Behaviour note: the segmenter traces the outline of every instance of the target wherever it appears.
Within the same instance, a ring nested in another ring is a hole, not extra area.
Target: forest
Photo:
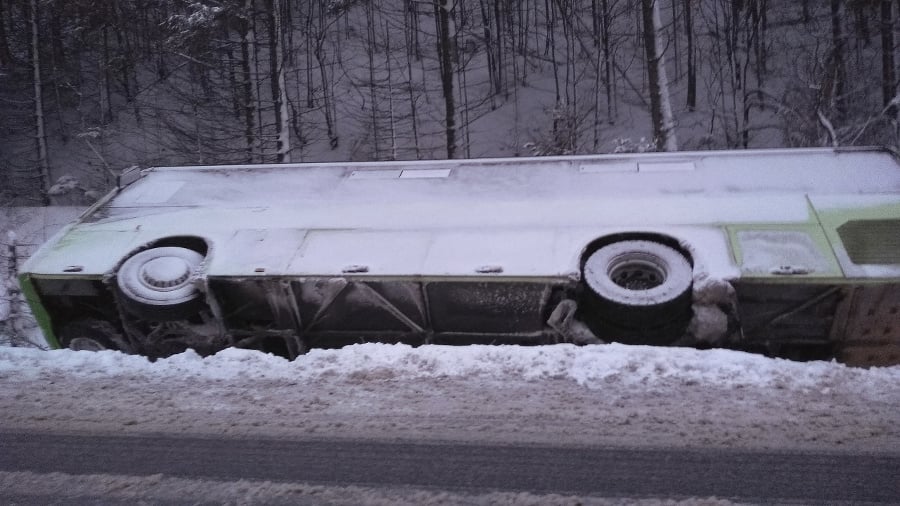
[[[898,145],[895,44],[900,0],[54,0],[1,0],[0,9],[0,205],[87,204],[113,186],[120,171],[133,166],[423,159],[812,146]]]

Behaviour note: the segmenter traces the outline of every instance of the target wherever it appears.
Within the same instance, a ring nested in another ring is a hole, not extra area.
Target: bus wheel
[[[646,344],[662,344],[681,338],[679,329],[682,321],[686,327],[691,315],[692,266],[686,257],[675,249],[660,243],[644,240],[627,240],[610,244],[599,249],[589,256],[584,265],[584,279],[590,292],[587,296],[588,319],[597,325],[601,339],[613,329],[619,336],[611,336],[614,340]]]
[[[202,293],[193,283],[194,274],[204,260],[204,256],[193,250],[181,247],[170,246],[152,248],[138,253],[127,259],[117,271],[117,285],[123,307],[136,316],[147,320],[164,321],[185,319],[196,314],[203,305]]]

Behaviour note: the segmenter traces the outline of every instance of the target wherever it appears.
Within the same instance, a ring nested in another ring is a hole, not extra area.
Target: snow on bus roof
[[[533,158],[519,158],[398,162],[211,166],[155,168],[147,171],[144,180],[126,189],[110,203],[110,207],[137,207],[199,205],[204,206],[271,205],[302,201],[320,203],[335,201],[347,206],[365,202],[432,201],[436,199],[461,202],[485,199],[496,201],[513,201],[526,198],[532,201],[595,199],[599,197],[652,197],[675,195],[758,193],[771,194],[792,192],[842,194],[900,192],[900,172],[893,157],[884,151],[836,151],[829,149],[804,149],[800,150],[756,150],[736,152],[695,152]]]
[[[809,223],[812,219],[809,196],[840,196],[848,205],[878,196],[900,204],[900,171],[894,158],[886,151],[864,150],[803,149],[494,159],[361,163],[287,164],[154,168],[92,213],[71,231],[88,239],[79,258],[91,260],[82,272],[105,273],[128,251],[164,236],[200,235],[218,246],[210,272],[239,274],[247,267],[266,267],[266,272],[311,275],[340,273],[345,264],[366,265],[372,275],[461,275],[484,265],[504,265],[504,275],[565,276],[577,268],[578,253],[592,240],[604,234],[636,230],[664,233],[699,249],[713,241],[717,265],[732,267],[721,225],[744,223]],[[59,272],[80,241],[69,241],[68,249],[41,266],[42,272]],[[697,245],[693,234],[705,227],[718,233]],[[107,245],[101,253],[94,246],[98,240]]]

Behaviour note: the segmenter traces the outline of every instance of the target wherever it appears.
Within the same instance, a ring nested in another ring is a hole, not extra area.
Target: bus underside
[[[800,360],[833,358],[855,366],[900,364],[900,283],[849,283],[819,284],[751,281],[721,282],[694,288],[687,296],[661,307],[611,307],[581,282],[571,279],[372,279],[356,277],[289,278],[283,277],[207,278],[202,298],[174,309],[146,311],[129,305],[111,279],[22,279],[53,320],[45,322],[45,333],[55,337],[56,345],[80,349],[116,349],[157,359],[191,348],[206,356],[228,347],[252,348],[293,358],[311,347],[337,347],[360,342],[423,344],[541,344],[560,343],[590,344],[606,342],[729,348]]]

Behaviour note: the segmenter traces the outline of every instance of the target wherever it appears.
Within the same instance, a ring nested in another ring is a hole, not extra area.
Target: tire
[[[143,319],[158,321],[182,320],[195,315],[204,305],[202,293],[193,283],[193,279],[204,259],[203,255],[187,248],[170,246],[153,248],[137,253],[126,260],[118,270],[116,283],[118,290],[120,303],[129,312]]]
[[[586,304],[588,322],[600,335],[614,333],[615,340],[645,344],[663,344],[677,339],[691,317],[691,291],[693,271],[690,262],[680,252],[664,244],[643,240],[629,240],[610,244],[599,249],[589,256],[583,267],[583,277],[588,289]]]

